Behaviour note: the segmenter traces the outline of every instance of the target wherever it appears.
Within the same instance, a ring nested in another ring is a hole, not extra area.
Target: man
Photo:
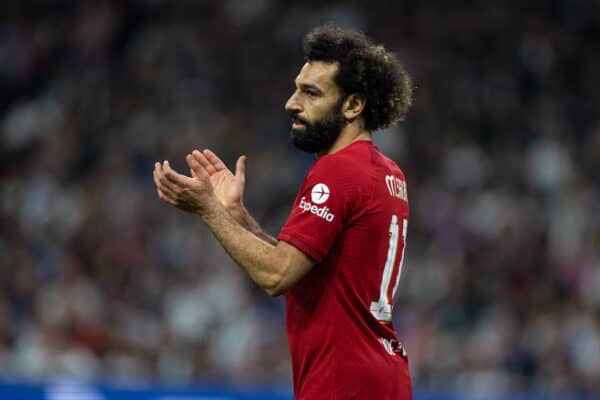
[[[326,26],[313,30],[303,39],[306,61],[295,81],[296,89],[285,105],[292,119],[291,137],[294,145],[302,150],[317,154],[317,159],[308,172],[296,199],[290,216],[276,239],[265,233],[244,208],[243,201],[245,157],[239,157],[234,176],[213,152],[196,150],[186,156],[192,177],[175,172],[167,161],[155,164],[154,177],[160,199],[183,210],[199,214],[235,262],[270,295],[275,296],[285,293],[287,329],[292,360],[295,398],[299,400],[363,399],[374,400],[402,400],[412,398],[406,353],[397,339],[392,323],[393,298],[400,279],[408,220],[408,207],[404,174],[395,163],[385,157],[371,141],[373,131],[386,127],[402,119],[410,105],[412,93],[410,79],[394,56],[359,33]]]

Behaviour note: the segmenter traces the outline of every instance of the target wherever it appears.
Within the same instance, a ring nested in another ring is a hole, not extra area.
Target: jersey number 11
[[[387,255],[380,288],[380,296],[378,301],[373,301],[370,306],[370,310],[373,316],[381,323],[389,323],[392,319],[393,302],[400,279],[404,258],[404,254],[407,231],[408,220],[403,218],[402,233],[403,242],[401,258],[399,264],[395,282],[390,296],[389,289],[394,270],[399,241],[399,234],[398,217],[393,214],[389,230],[390,236]]]

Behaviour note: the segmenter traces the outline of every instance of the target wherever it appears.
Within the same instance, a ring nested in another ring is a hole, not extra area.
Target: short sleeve
[[[316,261],[321,262],[329,252],[339,234],[344,229],[344,225],[352,211],[353,200],[355,196],[356,186],[349,175],[338,168],[331,162],[318,162],[323,160],[318,160],[308,173],[294,203],[291,214],[281,230],[278,239],[289,243]]]

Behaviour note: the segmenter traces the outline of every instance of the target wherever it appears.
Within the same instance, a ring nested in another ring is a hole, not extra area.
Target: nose
[[[302,108],[298,100],[297,91],[290,96],[285,105],[285,110],[291,113],[296,112],[300,113],[302,110]]]

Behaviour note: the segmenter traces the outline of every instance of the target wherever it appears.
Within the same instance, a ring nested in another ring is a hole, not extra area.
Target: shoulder
[[[381,163],[385,169],[386,169],[391,173],[403,180],[405,179],[404,173],[397,163],[391,159],[380,153],[381,159]]]
[[[363,191],[369,185],[370,179],[363,169],[354,164],[351,159],[344,157],[328,157],[317,161],[311,170],[307,175],[305,182],[307,189],[316,186],[324,185],[337,193],[344,193],[345,198],[359,191]]]
[[[354,186],[370,181],[374,164],[373,154],[371,154],[370,146],[366,144],[352,145],[336,153],[324,156],[317,160],[309,172],[310,178],[327,178],[334,181]]]

